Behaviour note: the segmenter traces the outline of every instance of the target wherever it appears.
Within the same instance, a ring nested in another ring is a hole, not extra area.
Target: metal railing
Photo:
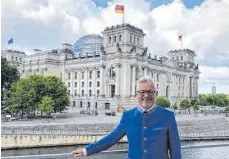
[[[18,156],[2,157],[2,159],[74,159],[78,158],[73,155],[75,154],[69,153],[64,153],[62,154],[54,154],[36,155]],[[201,145],[183,146],[182,145],[182,149],[197,149],[204,148],[221,147],[229,147],[229,143],[224,143],[222,144],[215,144]],[[117,154],[128,153],[128,150],[114,150],[110,151],[105,151],[98,153],[92,155],[92,156],[101,155],[112,155]],[[85,158],[87,157],[82,157]]]

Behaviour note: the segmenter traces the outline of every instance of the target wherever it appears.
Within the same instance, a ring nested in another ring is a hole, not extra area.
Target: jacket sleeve
[[[169,133],[168,131],[169,135],[168,137],[169,139],[169,143],[168,147],[170,156],[170,159],[182,159],[181,154],[181,144],[179,135],[174,113],[173,113],[169,120]]]
[[[118,142],[126,133],[125,125],[125,121],[124,117],[125,112],[123,112],[123,114],[119,124],[118,125],[111,133],[100,140],[85,147],[88,156],[92,154],[100,152],[109,148]]]

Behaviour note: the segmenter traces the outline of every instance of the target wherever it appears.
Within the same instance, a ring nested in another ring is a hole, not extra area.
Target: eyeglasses
[[[156,91],[150,90],[148,91],[137,91],[140,95],[144,96],[146,93],[150,96],[151,96],[155,95]]]

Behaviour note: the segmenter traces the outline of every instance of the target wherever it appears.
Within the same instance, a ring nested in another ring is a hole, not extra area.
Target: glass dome
[[[99,35],[94,34],[90,34],[85,36],[84,36],[77,40],[75,44],[74,44],[72,49],[73,51],[76,55],[77,56],[79,56],[79,53],[82,57],[82,55],[85,56],[86,54],[90,55],[94,55],[94,51],[96,54],[96,55],[100,55],[101,53],[101,47],[103,44],[103,37]]]

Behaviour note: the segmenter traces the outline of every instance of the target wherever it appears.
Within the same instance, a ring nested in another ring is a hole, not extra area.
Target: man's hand
[[[78,149],[71,152],[77,156],[75,157],[85,156],[83,149],[84,148],[79,148],[81,149]]]

